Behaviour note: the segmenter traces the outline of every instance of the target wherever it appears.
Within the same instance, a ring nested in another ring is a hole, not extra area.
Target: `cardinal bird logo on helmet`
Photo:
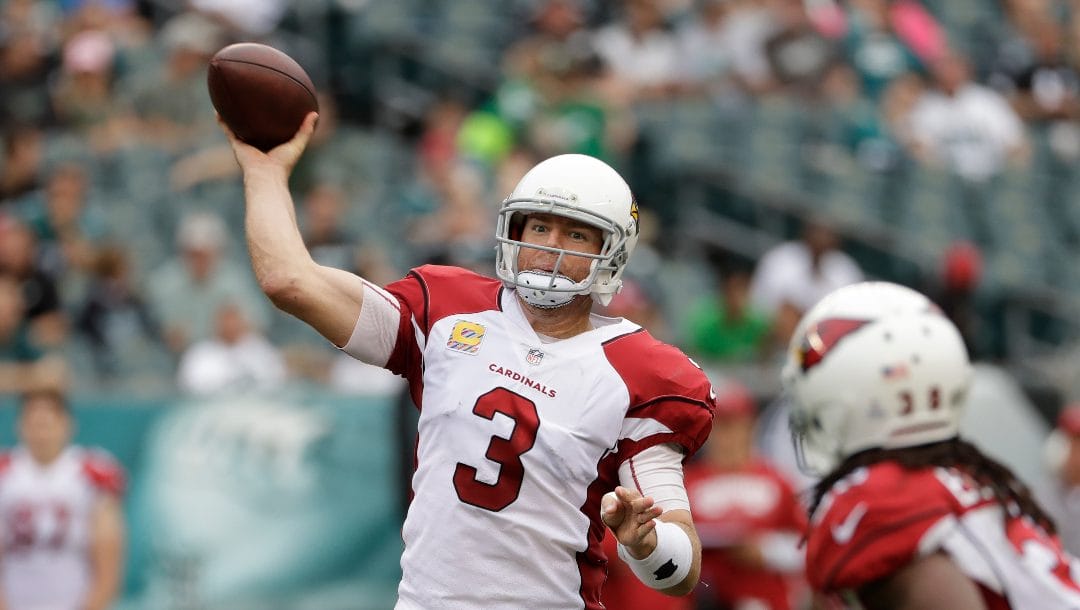
[[[828,318],[818,322],[806,330],[797,352],[796,357],[801,369],[804,373],[821,362],[830,351],[843,339],[869,323],[869,321],[865,320],[834,318]]]

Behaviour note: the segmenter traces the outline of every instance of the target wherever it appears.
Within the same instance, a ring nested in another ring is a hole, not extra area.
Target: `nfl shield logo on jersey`
[[[527,362],[531,365],[536,365],[540,364],[545,354],[539,349],[533,348],[528,351],[526,358]]]

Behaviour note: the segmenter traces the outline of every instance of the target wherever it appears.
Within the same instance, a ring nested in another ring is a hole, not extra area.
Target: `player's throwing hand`
[[[305,117],[304,121],[292,139],[279,145],[265,153],[239,139],[219,115],[217,121],[229,139],[238,162],[243,169],[253,169],[263,165],[285,170],[287,175],[299,159],[313,134],[318,117],[318,113],[312,112]]]
[[[649,556],[656,546],[655,519],[664,511],[661,507],[655,506],[651,497],[643,496],[638,491],[619,486],[612,492],[608,492],[601,500],[601,518],[611,530],[619,543],[626,547],[632,556],[639,559]]]

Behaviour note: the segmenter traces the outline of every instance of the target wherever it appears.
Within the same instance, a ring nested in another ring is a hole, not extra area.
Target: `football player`
[[[244,176],[247,238],[254,270],[263,290],[279,308],[303,320],[348,354],[406,377],[420,413],[412,501],[403,527],[404,551],[397,609],[603,608],[599,598],[608,560],[600,546],[607,526],[619,542],[619,554],[645,584],[672,595],[685,595],[697,584],[701,555],[682,478],[682,464],[708,437],[713,406],[712,386],[701,370],[676,348],[659,342],[633,322],[591,314],[592,301],[607,304],[616,292],[639,233],[637,208],[626,182],[607,164],[585,155],[560,155],[532,167],[498,209],[495,279],[455,267],[421,266],[384,289],[354,275],[314,263],[297,230],[288,177],[315,127],[312,113],[293,140],[265,154],[229,135]]]
[[[793,401],[792,426],[804,465],[824,475],[813,493],[806,562],[809,581],[816,590],[856,600],[869,609],[966,609],[1060,610],[1080,608],[1080,589],[1075,578],[1080,565],[1063,550],[1051,520],[1033,498],[1027,486],[1010,471],[958,436],[958,424],[973,371],[958,329],[923,295],[893,283],[865,282],[837,290],[809,311],[797,326],[782,376]]]
[[[804,555],[801,543],[807,520],[805,510],[794,487],[774,466],[755,451],[754,440],[757,406],[748,389],[739,383],[731,382],[719,387],[712,433],[702,452],[686,469],[686,484],[703,550],[702,582],[707,585],[694,592],[698,610],[719,609],[791,610],[802,607],[807,590],[803,581]]]
[[[106,452],[71,445],[72,420],[65,396],[54,390],[39,390],[22,396],[18,418],[19,446],[0,457],[0,607],[10,610],[41,608],[101,610],[111,607],[117,596],[123,576],[124,521],[120,501],[125,477],[122,468]]]

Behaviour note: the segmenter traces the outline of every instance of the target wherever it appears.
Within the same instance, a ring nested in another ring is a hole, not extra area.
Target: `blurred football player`
[[[124,473],[114,459],[103,451],[87,449],[70,444],[73,422],[65,397],[57,391],[36,391],[22,396],[16,429],[20,444],[8,453],[0,454],[0,597],[4,610],[104,610],[114,603],[122,581],[124,560],[124,525],[120,499],[124,486]]]
[[[793,400],[792,424],[805,466],[824,473],[813,497],[807,548],[807,575],[815,590],[856,599],[867,609],[965,609],[1062,610],[1080,607],[1080,587],[1075,579],[1080,564],[1063,550],[1052,522],[1025,485],[1012,472],[957,436],[972,371],[963,341],[955,326],[924,295],[891,283],[869,282],[838,289],[813,308],[801,321],[793,337],[782,379]]]
[[[803,581],[804,553],[800,544],[806,528],[805,508],[792,485],[777,469],[754,451],[754,432],[758,408],[748,388],[732,381],[719,387],[712,433],[700,455],[686,468],[686,484],[702,546],[702,586],[694,592],[697,610],[747,609],[764,610],[790,610],[800,607],[808,591]]]
[[[607,526],[619,542],[619,554],[643,582],[670,595],[686,595],[699,580],[700,551],[683,482],[682,464],[708,437],[713,406],[712,388],[704,373],[678,350],[656,340],[632,321],[590,314],[593,299],[605,306],[621,286],[621,277],[638,238],[638,210],[625,181],[607,164],[585,155],[562,155],[545,160],[529,170],[500,206],[497,221],[496,280],[456,267],[422,266],[383,289],[355,275],[314,263],[299,234],[287,179],[315,125],[312,113],[293,140],[265,154],[229,135],[244,175],[247,237],[254,270],[264,292],[279,308],[303,320],[348,354],[406,377],[420,413],[412,501],[406,517],[398,610],[429,608],[458,609],[582,608],[599,610],[607,559],[600,546]]]

